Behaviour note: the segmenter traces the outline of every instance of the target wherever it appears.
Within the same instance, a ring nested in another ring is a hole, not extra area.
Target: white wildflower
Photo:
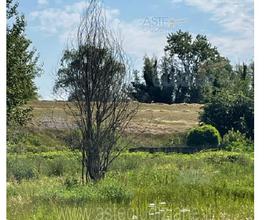
[[[155,207],[155,204],[154,203],[150,203],[149,206],[149,207],[153,208],[151,207]]]
[[[135,215],[133,215],[132,218],[132,220],[135,220],[139,218]]]
[[[190,209],[184,209],[186,208],[182,209],[181,208],[180,212],[185,213],[186,212],[190,212]]]

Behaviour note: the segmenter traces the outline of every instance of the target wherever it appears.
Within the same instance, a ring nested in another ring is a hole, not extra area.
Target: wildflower
[[[135,215],[133,215],[132,218],[132,220],[135,220],[139,218]]]
[[[155,204],[154,203],[150,203],[149,206],[150,207],[155,207]]]
[[[184,209],[186,208],[182,209],[181,208],[180,212],[185,213],[186,212],[190,212],[190,209]]]

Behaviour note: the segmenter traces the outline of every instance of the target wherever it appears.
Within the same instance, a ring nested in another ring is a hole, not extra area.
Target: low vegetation
[[[219,131],[214,127],[210,125],[202,125],[202,126],[195,128],[191,129],[188,134],[187,137],[187,145],[189,146],[196,147],[214,148],[219,146],[221,142],[221,137]]]
[[[81,155],[79,149],[71,147],[77,130],[58,129],[41,127],[38,129],[34,123],[16,133],[9,141],[8,147],[7,170],[7,203],[8,219],[113,219],[147,219],[225,219],[252,219],[254,215],[253,206],[254,202],[253,163],[253,149],[252,142],[239,132],[233,130],[224,135],[220,148],[227,151],[210,149],[206,151],[192,154],[164,153],[150,153],[140,152],[132,153],[124,152],[118,159],[113,162],[104,179],[96,183],[91,182],[86,185],[81,185]],[[139,146],[172,146],[186,147],[186,135],[189,129],[183,129],[178,133],[164,133],[160,132],[149,134],[143,133],[131,138],[135,141],[129,143],[128,148]],[[167,118],[167,111],[172,111],[171,120],[182,114],[186,114],[185,120],[196,120],[198,114],[196,105],[161,105],[151,104],[153,115],[158,118]],[[61,103],[47,102],[34,102],[33,107],[35,116],[34,121],[43,117],[38,115],[38,111],[47,112],[51,105],[60,107]],[[151,106],[147,104],[138,113],[141,122],[150,119],[149,115],[144,112]],[[205,127],[216,131],[212,126]],[[168,123],[160,120],[161,125]],[[221,137],[217,136],[219,142]],[[136,116],[134,120],[139,120]],[[43,106],[42,110],[38,107]]]
[[[124,153],[113,163],[105,178],[99,182],[86,185],[80,185],[80,156],[78,152],[60,151],[59,152],[12,154],[8,155],[8,219],[101,219],[100,216],[111,216],[106,219],[112,219],[113,214],[121,214],[127,217],[117,219],[131,219],[135,216],[139,219],[163,219],[167,216],[172,215],[177,216],[181,215],[209,219],[209,215],[215,219],[253,219],[253,154],[220,151],[199,153],[190,155],[174,154]],[[24,169],[20,170],[23,165]]]

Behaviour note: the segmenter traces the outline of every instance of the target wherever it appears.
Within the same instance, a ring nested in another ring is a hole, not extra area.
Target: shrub
[[[204,106],[204,110],[200,116],[200,120],[205,123],[210,124],[217,128],[223,137],[230,129],[238,130],[249,138],[253,139],[254,133],[254,103],[253,99],[243,95],[244,94],[231,94],[223,92],[214,97]]]
[[[187,136],[186,144],[189,146],[202,147],[215,147],[219,145],[220,145],[221,139],[221,137],[218,130],[214,127],[210,125],[203,125],[201,126],[190,130]]]
[[[13,178],[15,178],[16,181],[20,182],[24,179],[28,179],[27,180],[38,177],[38,173],[32,161],[26,160],[8,160],[7,167],[7,177],[8,179]]]
[[[81,148],[81,138],[82,140],[81,136],[80,131],[76,129],[73,130],[64,137],[65,144],[72,150],[79,149]]]
[[[63,158],[56,158],[52,160],[51,160],[48,165],[48,175],[51,176],[62,176],[64,173],[64,162],[66,162],[61,159]]]
[[[223,147],[227,150],[232,151],[252,151],[253,149],[253,145],[251,140],[247,138],[246,137],[245,135],[238,131],[236,131],[232,129],[228,133],[224,135],[222,143]]]

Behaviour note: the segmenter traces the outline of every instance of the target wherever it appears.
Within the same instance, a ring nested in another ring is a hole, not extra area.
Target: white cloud
[[[230,58],[234,63],[245,62],[249,62],[253,57],[253,42],[245,37],[241,36],[218,36],[210,35],[209,38],[210,42],[214,43],[212,44],[219,48],[223,55]]]
[[[172,3],[177,4],[181,3],[185,4],[189,6],[195,7],[204,12],[209,13],[210,19],[218,24],[223,28],[222,35],[211,36],[211,37],[216,45],[217,46],[228,55],[231,55],[240,57],[246,53],[250,53],[253,51],[254,31],[253,4],[253,0],[171,0]]]
[[[124,50],[129,54],[127,55],[132,56],[134,64],[136,68],[140,68],[143,56],[147,54],[151,56],[155,54],[158,58],[163,55],[163,49],[165,45],[166,41],[166,34],[159,32],[153,32],[149,30],[145,30],[140,20],[136,20],[129,22],[124,22],[119,19],[120,12],[118,9],[106,8],[106,17],[110,27],[120,34],[120,38],[123,39],[122,43]],[[80,21],[80,17],[83,10],[88,4],[83,1],[68,5],[67,5],[62,8],[49,8],[35,11],[30,14],[30,19],[36,22],[36,28],[46,34],[50,36],[58,36],[59,41],[63,44],[72,39],[72,36],[75,36],[78,25]]]
[[[235,31],[246,30],[253,28],[253,0],[171,0],[171,2],[176,4],[179,3],[183,3],[187,5],[195,7],[205,12],[212,14],[212,20],[213,20],[223,25],[226,29]]]
[[[44,5],[48,4],[48,0],[39,0],[36,2],[40,5]]]

